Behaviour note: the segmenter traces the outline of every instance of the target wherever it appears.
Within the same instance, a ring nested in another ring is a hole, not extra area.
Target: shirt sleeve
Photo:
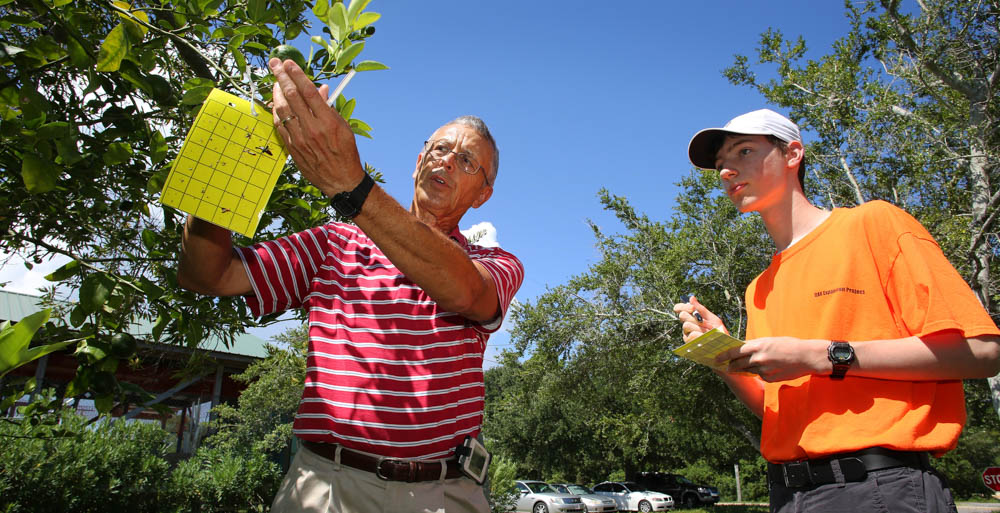
[[[309,292],[312,279],[316,274],[325,257],[329,230],[329,226],[321,226],[271,241],[263,242],[237,250],[251,282],[254,294],[245,296],[246,303],[256,317],[299,307]]]
[[[476,247],[469,252],[470,258],[479,263],[484,267],[493,279],[497,290],[500,313],[496,318],[482,323],[475,324],[475,329],[483,333],[493,333],[499,329],[515,294],[522,284],[524,277],[524,266],[514,255],[499,248],[482,248]]]
[[[896,254],[890,263],[886,292],[890,303],[896,311],[897,321],[901,332],[917,336],[927,335],[946,330],[957,330],[967,338],[984,335],[1000,334],[995,324],[967,283],[947,259],[933,237],[914,219],[907,214],[903,221],[907,226],[900,231],[895,243]]]

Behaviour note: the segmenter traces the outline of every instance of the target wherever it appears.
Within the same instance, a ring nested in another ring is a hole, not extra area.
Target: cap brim
[[[720,128],[708,128],[697,132],[692,138],[688,147],[690,161],[697,167],[705,169],[714,169],[716,153],[718,148],[718,141],[731,132]]]

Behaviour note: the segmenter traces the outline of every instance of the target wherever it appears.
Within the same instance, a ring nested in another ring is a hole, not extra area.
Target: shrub
[[[951,491],[956,499],[966,499],[981,498],[988,495],[991,491],[983,484],[982,473],[986,467],[1000,465],[1000,446],[996,443],[1000,437],[1000,433],[987,428],[968,427],[959,439],[956,449],[946,454],[940,459],[932,459],[932,465],[947,478]]]
[[[128,423],[121,421],[86,427],[86,419],[68,411],[62,414],[62,428],[77,435],[48,437],[52,429],[27,422],[0,422],[0,438],[3,442],[3,449],[0,453],[0,511],[13,513],[44,510],[70,513],[89,511],[155,511],[164,497],[160,484],[169,467],[163,456],[167,447],[166,440],[169,435],[158,426],[138,422]]]
[[[174,510],[178,512],[199,512],[264,511],[270,504],[282,479],[281,469],[264,454],[245,455],[232,453],[221,449],[201,447],[191,459],[180,462],[170,478],[169,488]]]

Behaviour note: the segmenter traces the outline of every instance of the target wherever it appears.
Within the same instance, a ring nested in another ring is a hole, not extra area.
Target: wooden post
[[[739,467],[738,463],[734,465],[735,476],[736,482],[737,502],[742,503],[741,484],[740,480]]]

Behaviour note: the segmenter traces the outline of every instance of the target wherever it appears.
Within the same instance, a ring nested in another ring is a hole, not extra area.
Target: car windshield
[[[580,495],[587,495],[595,493],[590,489],[585,486],[579,485],[569,485],[568,487],[569,493]]]
[[[645,491],[649,491],[648,489],[637,483],[633,482],[625,482],[624,485],[630,490],[634,492],[638,491],[640,492]]]
[[[529,483],[525,483],[532,493],[558,493],[550,486],[546,483],[540,482],[531,482]]]
[[[693,482],[683,476],[677,476],[678,483],[679,482],[683,484],[694,484]]]
[[[571,493],[573,492],[569,492],[566,486],[561,484],[553,484],[551,485],[550,485],[553,489],[559,493]]]

